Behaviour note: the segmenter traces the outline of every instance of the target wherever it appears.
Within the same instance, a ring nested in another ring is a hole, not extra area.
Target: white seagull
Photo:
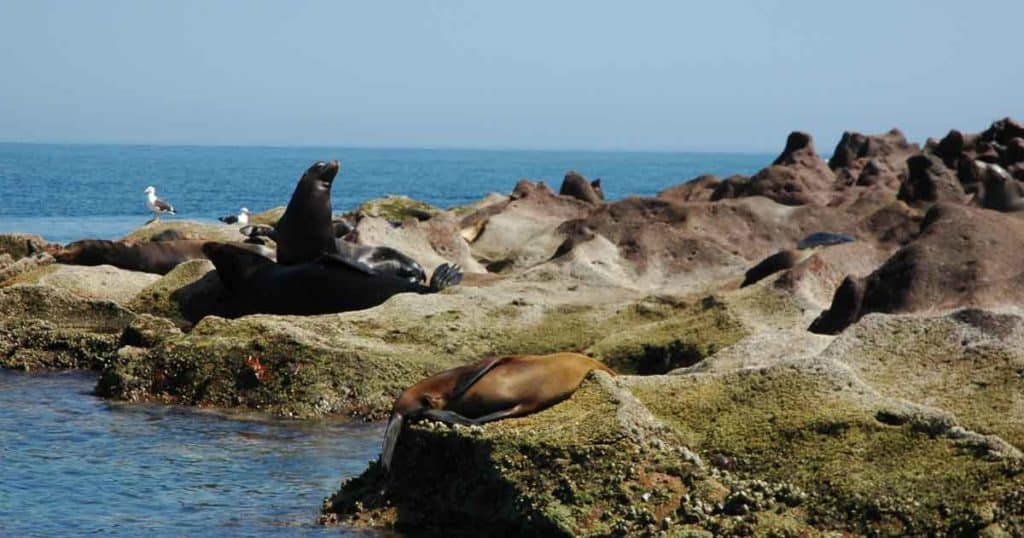
[[[232,215],[220,217],[219,216],[219,220],[227,224],[236,224],[244,226],[248,224],[249,220],[250,211],[246,208],[242,207],[238,215]]]
[[[150,222],[158,220],[160,214],[166,213],[172,215],[176,214],[175,209],[167,202],[157,197],[153,186],[149,186],[143,191],[147,196],[147,202],[146,204],[149,210],[154,213],[154,217]]]

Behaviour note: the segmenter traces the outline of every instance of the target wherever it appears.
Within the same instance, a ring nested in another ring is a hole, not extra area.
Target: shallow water
[[[191,535],[322,536],[354,535],[355,531],[314,525],[322,499],[336,490],[342,478],[358,474],[378,452],[382,426],[329,420],[306,422],[227,418],[223,415],[174,406],[111,403],[91,395],[96,375],[82,372],[31,374],[0,370],[0,536],[187,536]]]
[[[117,238],[144,224],[149,217],[142,190],[151,185],[178,210],[180,219],[209,220],[236,212],[242,205],[255,212],[286,205],[300,175],[316,160],[340,159],[343,167],[331,193],[335,210],[349,210],[366,200],[388,194],[403,194],[444,208],[478,200],[490,192],[510,193],[518,179],[544,180],[557,191],[567,170],[575,169],[592,179],[601,178],[606,197],[614,200],[631,194],[650,195],[705,173],[720,175],[751,174],[770,163],[774,156],[763,154],[478,150],[275,147],[222,147],[28,144],[0,143],[0,233],[16,231],[40,234],[52,241],[66,242],[85,238]]]

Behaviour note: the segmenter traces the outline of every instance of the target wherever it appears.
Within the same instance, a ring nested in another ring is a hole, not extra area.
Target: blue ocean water
[[[649,195],[707,172],[724,177],[735,173],[750,174],[769,164],[775,155],[759,154],[419,149],[384,149],[309,147],[243,147],[25,144],[1,143],[0,148],[0,233],[15,231],[37,233],[52,241],[64,242],[85,238],[119,238],[149,219],[142,191],[151,185],[178,210],[180,219],[207,220],[234,213],[243,205],[256,212],[286,204],[299,177],[316,160],[340,159],[343,167],[332,191],[335,210],[352,209],[364,200],[389,194],[404,194],[444,208],[474,201],[491,192],[509,193],[520,178],[546,181],[557,190],[566,171],[574,169],[591,179],[601,178],[607,198],[616,199],[632,194]]]
[[[127,404],[106,401],[90,395],[96,374],[77,372],[37,374],[0,370],[0,536],[20,537],[39,536],[333,536],[358,534],[354,531],[316,526],[321,501],[337,489],[343,477],[358,475],[379,451],[382,426],[323,420],[302,422],[227,418],[212,413],[174,406]]]

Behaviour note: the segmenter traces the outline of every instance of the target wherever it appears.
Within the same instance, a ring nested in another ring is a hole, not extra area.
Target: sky
[[[815,135],[819,151],[829,152],[843,131],[880,132],[899,126],[913,142],[944,135],[951,128],[977,132],[1005,115],[1024,119],[1024,67],[1019,40],[1024,1],[884,1],[838,2],[804,1],[469,1],[110,1],[0,0],[0,141],[220,145],[275,145],[775,152],[782,148],[787,132],[800,129]]]

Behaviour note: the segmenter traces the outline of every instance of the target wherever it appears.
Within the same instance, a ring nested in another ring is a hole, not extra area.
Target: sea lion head
[[[398,438],[406,420],[415,420],[421,418],[426,411],[432,409],[444,409],[447,404],[447,394],[442,385],[449,385],[454,386],[454,381],[442,375],[428,378],[406,389],[394,403],[391,415],[385,431],[384,440],[380,460],[385,472],[389,472]]]
[[[338,160],[333,160],[329,162],[319,161],[310,166],[304,174],[301,182],[311,182],[321,187],[329,189],[340,168],[340,164]]]

